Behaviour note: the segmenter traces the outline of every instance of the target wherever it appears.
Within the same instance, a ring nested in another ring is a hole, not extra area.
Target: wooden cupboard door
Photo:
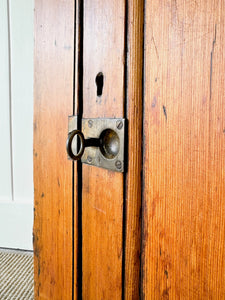
[[[36,0],[35,7],[35,71],[34,94],[34,184],[35,188],[34,237],[35,295],[36,299],[139,299],[140,248],[141,224],[140,220],[141,194],[141,180],[142,92],[143,24],[143,11],[144,1],[134,0],[128,2],[93,0],[77,1],[48,1]],[[67,134],[67,117],[73,114],[85,118],[128,118],[128,132],[134,133],[129,135],[125,158],[127,162],[126,173],[120,173],[68,161],[65,146]],[[96,77],[100,72],[103,76],[103,87],[101,95],[97,92]]]
[[[225,299],[225,182],[225,104],[225,4],[223,0],[189,1],[157,1],[146,1],[144,73],[144,138],[143,212],[142,217],[143,227],[142,282],[142,299]]]

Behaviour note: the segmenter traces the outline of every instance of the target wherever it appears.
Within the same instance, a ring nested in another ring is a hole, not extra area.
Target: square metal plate
[[[82,119],[82,132],[84,136],[85,140],[93,138],[99,139],[102,134],[109,131],[113,133],[114,136],[116,136],[117,144],[116,143],[117,149],[116,154],[111,156],[110,158],[106,155],[101,147],[86,147],[84,151],[83,155],[81,159],[82,163],[99,167],[119,172],[124,172],[124,143],[126,124],[125,119],[121,118],[90,118],[86,119]],[[74,117],[69,117],[69,133],[77,128],[77,117],[73,116]]]

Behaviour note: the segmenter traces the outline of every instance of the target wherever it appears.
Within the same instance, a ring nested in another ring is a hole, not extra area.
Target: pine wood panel
[[[224,271],[225,249],[225,180],[224,175],[225,159],[224,155],[225,123],[225,83],[224,79],[225,61],[225,18],[224,1],[203,0],[199,1],[150,1],[146,1],[145,74],[144,125],[144,163],[143,242],[142,265],[142,299],[225,299],[225,275]]]
[[[125,248],[124,295],[126,299],[139,299],[140,281],[140,257],[141,235],[141,192],[142,158],[142,95],[143,63],[143,34],[144,12],[144,1],[135,0],[133,1],[128,1],[128,6],[127,43],[127,103],[128,125],[128,149],[129,157],[126,181],[126,216],[124,224],[125,228],[124,244]]]
[[[72,299],[72,294],[72,170],[72,163],[68,161],[65,146],[67,134],[67,124],[68,116],[73,114],[73,76],[74,36],[74,1],[52,0],[47,1],[35,0],[35,46],[34,63],[35,67],[34,78],[34,185],[35,189],[34,202],[35,207],[34,216],[34,252],[35,282],[35,299]]]
[[[122,259],[123,255],[122,246],[123,220],[123,174],[109,171],[91,166],[83,165],[82,221],[83,235],[82,247],[83,267],[83,299],[121,299],[122,293]],[[125,1],[84,0],[84,29],[83,62],[84,66],[83,87],[83,117],[89,117],[93,118],[102,117],[123,117],[124,113],[124,45],[125,11]],[[97,90],[95,81],[96,75],[101,71],[104,76],[104,82],[102,96],[97,96]]]

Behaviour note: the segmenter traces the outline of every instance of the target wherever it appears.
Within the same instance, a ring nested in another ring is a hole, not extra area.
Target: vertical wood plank
[[[1,145],[5,145],[0,148],[0,201],[8,202],[12,200],[11,163],[11,149],[10,116],[10,83],[9,56],[9,47],[8,16],[7,1],[5,0],[0,2],[0,39],[1,43],[0,52],[0,64],[1,68],[0,77],[0,135]]]
[[[128,152],[129,154],[128,169],[126,181],[126,209],[125,232],[125,254],[124,293],[125,299],[139,299],[140,277],[140,257],[141,235],[141,195],[142,155],[142,101],[143,57],[143,33],[144,11],[144,1],[136,0],[132,1],[128,1],[128,10],[127,41],[128,45],[127,52],[127,104],[128,126]]]
[[[223,299],[225,294],[225,277],[224,270],[225,248],[225,186],[224,169],[225,165],[224,148],[225,108],[224,104],[225,88],[224,74],[225,64],[225,20],[224,1],[187,1],[146,1],[145,70],[144,135],[144,182],[142,284],[143,299]]]
[[[121,299],[122,293],[122,251],[123,213],[123,174],[110,171],[86,165],[83,165],[82,221],[83,235],[82,252],[83,260],[83,299]],[[83,117],[87,118],[108,117],[123,117],[124,113],[124,50],[125,10],[125,1],[102,1],[84,0],[84,44],[83,61],[84,65],[83,88]],[[99,72],[103,72],[104,82],[102,96],[97,96],[97,89],[95,81],[96,76]]]
[[[36,0],[35,5],[35,47],[34,60],[35,64],[34,81],[34,173],[35,199],[34,228],[34,250],[35,256],[34,260],[35,272],[35,299],[72,299],[72,195],[72,164],[67,159],[65,144],[67,133],[67,124],[68,116],[73,114],[73,80],[74,34],[74,1],[52,0],[48,1]]]

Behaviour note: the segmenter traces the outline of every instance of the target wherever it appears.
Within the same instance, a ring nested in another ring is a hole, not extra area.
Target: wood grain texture
[[[126,180],[126,210],[125,233],[125,254],[124,293],[125,299],[139,299],[140,275],[140,257],[141,235],[141,191],[142,157],[142,95],[143,63],[143,34],[144,12],[144,1],[136,0],[128,1],[128,12],[127,39],[128,43],[127,54],[127,104],[128,126],[128,151],[129,155],[128,168]]]
[[[225,299],[225,275],[224,271],[225,249],[225,172],[224,142],[225,136],[225,79],[224,75],[225,65],[225,18],[224,1],[178,1],[146,1],[145,71],[144,130],[144,194],[143,217],[142,299]]]
[[[83,299],[121,299],[122,293],[122,252],[123,212],[123,174],[109,171],[91,166],[83,165],[82,221],[83,235],[82,251],[83,263]],[[123,117],[124,113],[124,47],[125,1],[84,0],[84,43],[83,62],[84,66],[83,87],[83,118],[112,117]],[[99,72],[103,72],[104,82],[102,96],[97,96],[97,89],[95,81],[96,76]]]
[[[35,191],[34,232],[34,252],[35,282],[35,299],[72,299],[72,164],[67,158],[65,147],[67,132],[68,115],[73,115],[73,71],[74,41],[74,1],[52,0],[47,1],[35,0],[35,45],[34,64],[35,68],[34,77],[34,183]]]

